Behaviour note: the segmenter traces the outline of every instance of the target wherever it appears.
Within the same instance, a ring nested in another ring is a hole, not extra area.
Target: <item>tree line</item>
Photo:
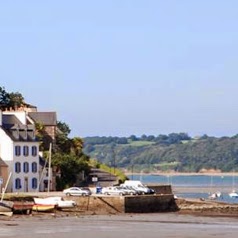
[[[205,135],[196,138],[192,138],[185,133],[172,133],[168,135],[160,135],[156,137],[144,136],[137,138],[131,136],[127,138],[127,143],[119,144],[112,140],[108,144],[95,143],[99,138],[95,138],[94,143],[90,144],[93,138],[84,138],[85,146],[84,151],[92,157],[99,161],[110,165],[112,161],[116,161],[116,166],[122,168],[128,168],[132,167],[140,169],[145,169],[165,171],[171,170],[179,172],[198,172],[204,170],[219,170],[225,172],[238,171],[238,136],[216,138]],[[151,143],[142,143],[149,141]]]

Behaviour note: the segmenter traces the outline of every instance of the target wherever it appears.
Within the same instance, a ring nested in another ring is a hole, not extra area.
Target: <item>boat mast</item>
[[[49,153],[49,157],[48,170],[48,194],[50,190],[51,173],[51,155],[52,147],[52,143],[50,143]]]

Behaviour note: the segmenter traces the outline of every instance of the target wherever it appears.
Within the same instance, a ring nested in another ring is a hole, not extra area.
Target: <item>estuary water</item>
[[[163,184],[170,184],[174,190],[178,189],[178,191],[184,191],[176,193],[176,196],[188,198],[201,198],[208,199],[210,194],[218,191],[222,193],[221,197],[216,200],[218,200],[230,203],[238,203],[238,198],[230,198],[228,193],[234,190],[238,190],[238,176],[236,175],[177,175],[153,175],[149,174],[147,175],[143,174],[139,175],[128,175],[129,179],[134,180],[139,180],[143,183],[148,185]],[[194,188],[192,193],[190,188]],[[187,187],[187,192],[186,190]]]

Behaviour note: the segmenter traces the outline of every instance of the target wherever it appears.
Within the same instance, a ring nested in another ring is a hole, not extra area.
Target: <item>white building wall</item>
[[[1,127],[0,129],[0,140],[1,148],[0,155],[2,159],[6,162],[14,160],[13,159],[13,141],[11,139],[5,132]]]
[[[0,126],[0,156],[8,166],[8,174],[12,174],[10,178],[8,186],[6,192],[33,192],[38,190],[39,186],[40,174],[39,176],[41,170],[39,162],[39,142],[19,141],[14,142],[6,133],[1,127],[1,123]],[[26,124],[26,112],[22,111],[17,112],[9,111],[10,112],[4,111],[3,114],[8,115],[14,115],[24,124]],[[28,156],[23,156],[23,146],[29,146],[29,152]],[[15,146],[20,146],[21,150],[20,156],[16,156],[15,151]],[[21,172],[17,173],[16,174],[15,167],[16,162],[20,163]],[[26,174],[23,169],[24,162],[27,162],[29,165],[29,170]],[[32,188],[32,179],[36,177],[37,183],[37,189]],[[36,162],[37,166],[36,174],[32,172],[32,162]],[[37,150],[36,156],[32,156],[32,146],[36,146]],[[21,187],[17,189],[15,185],[16,179],[20,179]],[[2,116],[0,111],[0,123],[2,122]]]
[[[6,134],[4,130],[0,127],[0,155],[2,159],[8,166],[8,173],[9,175],[12,170],[13,158],[13,142],[10,137]],[[6,191],[8,192],[12,190],[12,187],[11,178],[10,178],[8,186]]]
[[[12,180],[12,192],[36,192],[39,186],[39,143],[37,142],[14,142],[14,149],[16,145],[17,146],[20,146],[21,150],[21,152],[20,156],[18,156],[14,154],[13,158],[12,171],[13,169],[12,177],[11,182]],[[29,152],[28,156],[24,156],[23,153],[23,149],[24,145],[29,147]],[[15,165],[19,161],[21,170],[18,174],[15,170]],[[36,177],[37,183],[37,188],[32,188],[32,179]],[[37,152],[36,156],[32,156],[32,146],[36,146],[37,150]],[[36,161],[37,167],[37,171],[35,172],[32,171],[32,163]],[[24,162],[27,162],[29,166],[29,170],[28,172],[24,172]],[[21,187],[22,188],[16,188],[16,179],[20,179]]]

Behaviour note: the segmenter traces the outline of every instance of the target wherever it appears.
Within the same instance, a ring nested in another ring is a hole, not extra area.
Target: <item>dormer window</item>
[[[19,139],[19,130],[18,129],[14,129],[12,132],[15,139]]]
[[[27,129],[21,129],[19,132],[20,136],[22,140],[27,140]]]
[[[24,134],[24,140],[27,140],[28,136],[28,132],[27,129],[25,129]]]
[[[32,137],[34,141],[35,139],[35,131],[33,129],[32,133]]]

